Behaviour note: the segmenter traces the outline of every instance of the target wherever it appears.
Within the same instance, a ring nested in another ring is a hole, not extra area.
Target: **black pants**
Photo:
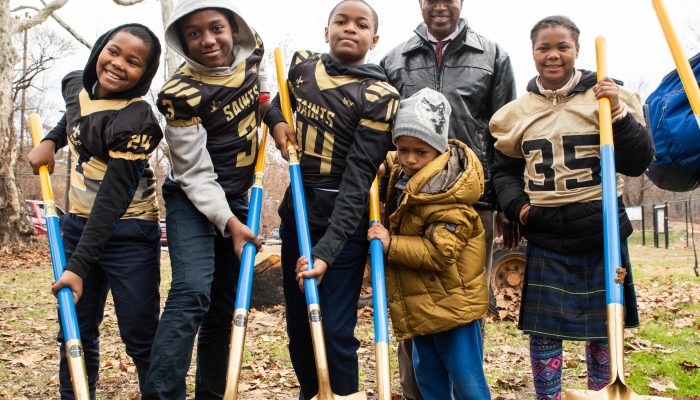
[[[357,320],[357,306],[369,244],[365,234],[350,237],[339,256],[326,272],[319,287],[319,296],[328,361],[331,387],[336,395],[348,395],[358,391],[359,375],[357,352],[360,342],[353,336]],[[305,297],[299,288],[295,279],[295,268],[299,253],[296,232],[283,225],[281,231],[283,276],[286,307],[287,331],[289,338],[289,351],[293,366],[301,387],[302,399],[309,400],[318,393],[318,383]]]
[[[84,353],[91,398],[95,399],[95,389],[99,374],[99,328],[102,321],[107,294],[111,289],[120,334],[126,348],[126,353],[133,359],[139,378],[139,384],[143,385],[149,366],[151,347],[157,326],[159,313],[160,255],[160,228],[158,222],[133,219],[122,220],[115,226],[114,233],[106,244],[97,265],[93,266],[84,280],[83,296],[76,305],[76,311]],[[61,224],[66,260],[70,258],[77,245],[87,220],[69,213],[62,218]],[[60,327],[57,339],[60,344],[60,392],[62,400],[73,400],[74,396],[67,363],[62,329]]]
[[[195,207],[177,183],[167,179],[163,186],[163,194],[167,211],[167,228],[172,274],[172,282],[154,342],[151,366],[143,392],[143,399],[184,400],[186,396],[186,378],[191,362],[195,338],[197,335],[197,364],[195,380],[195,397],[199,400],[222,399],[225,389],[228,356],[240,262],[235,255],[231,237],[222,237],[215,226]],[[239,220],[246,221],[248,209],[248,196],[228,199],[229,207]]]

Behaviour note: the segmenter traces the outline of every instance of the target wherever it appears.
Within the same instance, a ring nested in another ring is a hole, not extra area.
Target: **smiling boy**
[[[299,287],[304,278],[318,277],[320,303],[324,313],[323,324],[331,384],[334,394],[347,395],[358,391],[358,341],[354,336],[357,315],[356,310],[368,247],[366,237],[369,186],[390,145],[390,131],[399,98],[395,89],[385,82],[386,77],[380,67],[365,63],[366,55],[377,43],[378,17],[372,8],[363,0],[346,0],[338,3],[331,11],[324,34],[329,47],[327,55],[300,51],[293,56],[288,77],[292,106],[296,113],[296,138],[284,121],[276,98],[266,118],[278,148],[286,156],[286,139],[299,144],[303,151],[300,163],[314,256],[314,269],[305,273],[306,263],[299,255],[291,194],[288,189],[279,210],[281,218],[282,257],[289,351],[304,399],[310,399],[319,391],[305,299]]]
[[[248,190],[252,184],[258,141],[258,122],[261,117],[259,101],[261,92],[266,91],[260,70],[264,50],[262,40],[241,16],[231,0],[207,1],[182,0],[178,3],[166,28],[165,35],[167,44],[185,58],[185,62],[162,87],[157,105],[167,121],[165,137],[170,149],[171,170],[163,186],[172,274],[172,283],[154,342],[152,363],[143,399],[184,399],[186,394],[186,375],[190,366],[194,341],[198,334],[197,369],[195,380],[195,396],[202,399],[221,398],[224,392],[231,326],[238,276],[240,251],[248,240],[259,246],[260,240],[244,224],[248,210]]]

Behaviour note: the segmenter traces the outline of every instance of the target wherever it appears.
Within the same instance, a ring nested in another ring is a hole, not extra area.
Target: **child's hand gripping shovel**
[[[377,400],[391,400],[391,386],[389,356],[389,341],[386,292],[384,268],[384,256],[381,239],[374,239],[370,241],[372,286],[375,340],[375,354],[377,393]],[[377,179],[375,178],[370,190],[370,226],[381,221]]]
[[[615,165],[612,129],[611,105],[609,98],[600,98],[599,103],[600,135],[600,152],[602,175],[602,193],[603,215],[605,271],[607,314],[607,333],[609,345],[610,376],[608,385],[599,391],[575,391],[567,390],[565,394],[566,400],[588,400],[592,399],[611,400],[642,400],[665,399],[664,397],[637,395],[625,384],[623,363],[624,359],[624,322],[623,287],[625,270],[621,266],[618,207],[617,196],[617,181]],[[599,81],[607,75],[605,48],[605,39],[601,36],[596,39],[597,73]]]
[[[316,278],[304,280],[304,288],[307,304],[318,381],[319,393],[311,400],[366,400],[365,392],[359,392],[344,396],[333,394],[330,384],[329,375],[318,294]],[[308,259],[307,269],[313,269],[313,258],[311,252],[311,243],[298,155],[296,149],[287,141],[287,148],[289,156],[290,185],[291,187],[300,254]],[[287,123],[294,129],[289,91],[284,71],[284,64],[281,49],[277,47],[274,52],[279,89],[281,108]]]
[[[227,377],[224,400],[236,400],[238,396],[238,388],[243,359],[248,314],[250,307],[250,301],[253,279],[255,259],[257,251],[256,246],[249,242],[244,245],[241,256],[239,277],[236,298],[235,308],[232,325],[231,341],[228,360]],[[264,173],[267,136],[268,131],[267,126],[263,125],[263,134],[259,146],[255,169],[255,180],[251,190],[251,197],[249,205],[249,211],[246,224],[254,234],[258,235],[262,205]]]
[[[64,335],[66,355],[68,364],[75,398],[79,400],[90,400],[90,395],[82,345],[76,313],[71,288],[64,287],[59,290],[57,294],[61,324]],[[56,211],[54,198],[47,166],[41,166],[39,170],[40,183],[46,214],[46,223],[54,278],[57,282],[62,276],[66,263],[59,221]],[[34,147],[38,146],[42,138],[42,129],[39,114],[33,113],[30,116],[30,128]]]
[[[685,91],[688,97],[690,105],[699,127],[700,125],[700,89],[696,78],[679,42],[664,6],[662,0],[652,0],[653,5],[671,51],[677,70]]]

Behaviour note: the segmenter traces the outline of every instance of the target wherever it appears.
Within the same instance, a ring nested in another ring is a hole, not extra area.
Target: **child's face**
[[[542,83],[545,89],[554,90],[561,88],[568,82],[574,71],[574,66],[578,53],[578,46],[575,41],[570,30],[562,26],[555,25],[540,30],[533,45],[533,58]]]
[[[396,139],[396,144],[399,163],[404,173],[409,176],[413,176],[425,166],[439,156],[440,153],[434,148],[421,140],[410,136],[401,136]]]
[[[179,25],[187,48],[188,55],[195,61],[209,68],[229,66],[233,63],[233,49],[234,41],[238,34],[236,26],[232,26],[225,14],[215,9],[205,9],[191,13],[184,17]]]
[[[128,32],[122,31],[115,34],[108,42],[99,54],[96,65],[96,70],[98,82],[95,93],[99,99],[110,93],[124,92],[136,86],[146,70],[150,49],[141,39]]]
[[[419,0],[423,19],[427,26],[429,32],[436,38],[441,40],[452,34],[457,28],[459,21],[463,0]]]
[[[330,46],[330,54],[333,59],[341,63],[350,65],[363,64],[368,51],[374,48],[379,38],[375,33],[376,28],[373,21],[372,11],[366,4],[356,1],[349,1],[339,5],[330,19],[329,25],[325,30],[325,37],[326,41]]]

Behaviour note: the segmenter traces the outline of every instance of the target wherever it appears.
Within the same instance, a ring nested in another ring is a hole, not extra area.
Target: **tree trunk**
[[[259,309],[280,304],[284,304],[284,297],[282,283],[282,275],[281,260],[280,256],[272,255],[258,264],[254,268],[254,277],[251,292],[250,307]]]
[[[177,68],[180,61],[178,56],[175,52],[171,50],[169,46],[164,45],[165,73],[165,80],[169,79],[172,74],[174,73]],[[173,5],[171,0],[160,0],[163,25],[164,29],[167,24],[170,18],[172,11]]]
[[[0,54],[3,54],[0,58],[0,249],[28,241],[33,231],[32,225],[26,215],[25,209],[17,187],[14,169],[16,161],[17,150],[16,141],[12,120],[13,103],[11,99],[13,68],[18,56],[12,42],[14,23],[9,11],[9,0],[0,0]]]

